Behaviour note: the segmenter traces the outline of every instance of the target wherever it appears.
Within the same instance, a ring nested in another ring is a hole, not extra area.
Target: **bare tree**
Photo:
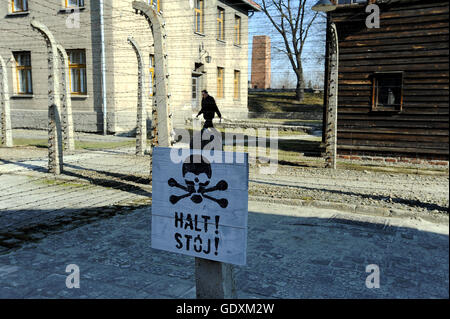
[[[273,88],[286,89],[290,89],[296,86],[291,75],[292,71],[288,70],[285,70],[287,71],[282,72],[276,77],[273,78]]]
[[[302,58],[303,49],[311,27],[318,14],[317,12],[312,13],[306,7],[307,0],[260,0],[261,4],[262,10],[267,16],[275,28],[282,36],[284,44],[284,48],[276,48],[286,54],[295,73],[297,81],[296,88],[296,99],[301,102],[304,97],[304,82]]]

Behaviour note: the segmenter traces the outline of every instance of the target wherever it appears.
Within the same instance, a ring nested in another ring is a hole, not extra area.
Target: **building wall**
[[[132,7],[132,0],[112,0],[108,1],[109,5],[110,14],[105,15],[105,23],[111,30],[110,34],[105,40],[107,68],[107,75],[109,79],[109,86],[107,86],[109,110],[113,113],[112,117],[111,130],[116,133],[124,132],[127,133],[134,131],[136,124],[137,94],[138,82],[138,69],[136,53],[128,42],[128,37],[133,37],[140,47],[143,57],[144,63],[145,89],[146,106],[148,111],[148,117],[151,117],[151,101],[150,92],[148,88],[149,66],[150,53],[153,53],[153,38],[148,22],[141,16],[136,14]]]
[[[94,66],[99,65],[98,50],[90,44],[99,42],[98,28],[92,28],[92,19],[96,19],[95,7],[91,8],[91,1],[85,1],[85,7],[79,14],[80,19],[79,28],[70,28],[75,25],[70,23],[70,12],[64,11],[65,1],[61,0],[48,0],[46,1],[29,1],[29,13],[23,14],[11,14],[10,1],[3,1],[0,5],[0,53],[7,63],[11,101],[12,126],[16,128],[47,128],[48,100],[48,66],[46,45],[44,39],[38,32],[33,30],[30,24],[32,16],[46,25],[54,36],[57,42],[63,45],[65,49],[86,49],[87,77],[87,96],[77,97],[72,99],[75,126],[76,130],[94,131],[101,130],[101,123],[96,120],[101,117],[101,89],[100,82],[94,76],[99,70]],[[31,51],[33,94],[18,96],[17,91],[16,69],[13,55],[17,51]]]
[[[448,83],[449,79],[448,49],[449,31],[448,27],[449,5],[447,1],[425,1],[394,2],[386,6],[381,5],[381,27],[377,29],[368,29],[365,25],[366,14],[363,6],[340,8],[329,16],[337,25],[339,40],[339,79],[338,124],[338,153],[369,154],[424,157],[448,158],[449,150],[449,133],[448,129],[449,101]],[[373,78],[376,72],[394,72],[403,71],[403,106],[401,110],[393,111],[379,111],[371,108],[374,95]]]
[[[67,49],[86,49],[87,85],[87,96],[72,97],[75,129],[79,131],[103,131],[100,24],[98,1],[85,1],[85,7],[80,13],[80,27],[75,29],[69,28],[66,22],[70,14],[62,11],[65,0],[29,1],[29,13],[24,15],[8,15],[8,8],[3,2],[0,6],[0,54],[8,60],[13,127],[36,128],[47,128],[48,97],[47,70],[47,54],[44,39],[30,27],[31,16],[47,25],[57,41]],[[175,124],[179,125],[199,109],[192,102],[192,75],[197,63],[204,64],[200,69],[203,73],[200,89],[207,89],[214,98],[217,94],[217,67],[223,67],[225,71],[225,88],[224,97],[215,99],[225,117],[241,117],[247,115],[248,43],[248,21],[247,12],[240,1],[205,1],[204,26],[204,34],[194,34],[194,12],[190,5],[192,1],[178,0],[161,0],[162,14],[166,22],[169,71],[170,76],[169,80],[170,104]],[[153,38],[147,21],[132,10],[132,0],[104,0],[104,7],[106,59],[106,71],[108,131],[116,133],[124,132],[129,133],[134,131],[136,119],[137,91],[137,61],[135,53],[127,40],[128,36],[133,36],[143,51],[147,92],[149,93],[150,55],[153,51]],[[16,73],[12,55],[12,51],[31,51],[34,95],[20,98],[14,95],[13,77]],[[217,5],[225,9],[225,41],[217,41]],[[234,23],[234,15],[241,16],[241,46],[233,45]],[[240,70],[240,90],[239,99],[233,98],[234,70]],[[149,119],[151,114],[152,97],[148,94],[146,101]],[[209,53],[201,56],[198,47],[202,47]],[[205,58],[209,54],[212,59],[210,63],[206,63]]]
[[[165,20],[167,24],[169,60],[169,71],[171,75],[169,83],[172,95],[171,106],[174,113],[174,122],[179,123],[189,117],[198,110],[192,102],[191,77],[197,63],[204,65],[199,69],[205,73],[200,80],[201,89],[207,89],[212,96],[216,98],[216,102],[224,117],[238,117],[247,116],[248,66],[248,21],[247,12],[242,9],[242,5],[233,5],[220,1],[215,0],[205,1],[204,26],[203,34],[194,33],[193,15],[185,14],[192,11],[189,1],[175,0],[176,1],[165,2],[163,6]],[[225,37],[224,41],[217,40],[217,9],[218,5],[225,10]],[[224,98],[217,98],[217,67],[224,67]],[[241,19],[241,45],[237,46],[233,44],[234,28],[234,18],[237,14]],[[234,70],[240,71],[240,92],[238,100],[234,98]],[[212,58],[209,64],[205,59],[208,54]],[[199,47],[203,47],[204,51],[200,53]]]

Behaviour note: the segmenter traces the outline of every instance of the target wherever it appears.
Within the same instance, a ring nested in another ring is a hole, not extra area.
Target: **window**
[[[84,0],[66,0],[66,8],[71,8],[84,7]]]
[[[389,72],[387,73],[375,73],[373,76],[372,108],[373,111],[401,111],[403,102],[403,72]]]
[[[236,70],[234,72],[234,99],[239,99],[240,97],[240,71]]]
[[[203,27],[204,21],[204,13],[203,15],[204,7],[204,0],[195,0],[195,6],[194,10],[195,16],[195,24],[194,28],[195,32],[199,33],[203,33],[204,29]]]
[[[218,67],[217,70],[217,98],[223,98],[224,96],[224,68]]]
[[[16,65],[17,91],[18,94],[33,94],[32,85],[32,81],[31,58],[31,52],[18,52],[14,54]]]
[[[150,65],[149,72],[150,76],[149,77],[149,88],[150,96],[152,96],[154,95],[155,75],[155,56],[152,54],[150,54]]]
[[[86,56],[84,50],[69,50],[67,51],[69,58],[69,70],[71,85],[71,93],[74,94],[83,95],[87,93],[86,76]]]
[[[11,6],[12,10],[13,13],[18,12],[24,12],[28,11],[28,0],[12,0],[11,2],[12,8]]]
[[[198,96],[198,78],[196,77],[192,77],[192,100],[195,101],[197,100]]]
[[[222,8],[218,7],[217,18],[217,39],[220,40],[224,41],[225,39],[225,24],[224,26],[225,20],[225,10]]]
[[[161,11],[160,2],[160,0],[148,0],[148,4],[152,6],[156,6],[156,8],[158,12]]]
[[[234,44],[239,45],[241,44],[241,19],[239,16],[235,16],[235,22],[234,27],[235,33]]]

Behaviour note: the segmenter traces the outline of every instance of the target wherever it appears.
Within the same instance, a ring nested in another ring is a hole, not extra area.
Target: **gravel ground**
[[[444,213],[448,216],[449,198],[449,184],[448,167],[439,168],[421,165],[416,166],[417,172],[413,169],[405,170],[403,165],[377,166],[372,169],[389,169],[393,172],[381,172],[363,168],[353,169],[339,168],[335,171],[318,167],[304,167],[279,165],[276,175],[260,175],[258,167],[252,166],[250,170],[250,196],[265,197],[264,200],[287,199],[313,200],[331,202],[380,207],[418,212]],[[101,179],[102,184],[110,186],[108,180],[113,183],[118,182],[126,178],[127,182],[137,181],[147,184],[146,178],[149,167],[148,159],[134,157],[132,149],[114,151],[111,157],[112,162],[105,162],[101,163],[85,161],[75,162],[76,166],[70,167],[70,170],[83,180]],[[47,149],[28,147],[18,147],[10,149],[0,148],[0,163],[6,164],[11,161],[42,158],[46,159]],[[106,176],[97,176],[98,174],[105,175],[105,170],[120,174],[112,174],[106,173]],[[89,153],[89,151],[77,151],[77,153]],[[133,165],[121,165],[126,162]],[[359,165],[365,165],[362,161]]]
[[[382,207],[393,209],[399,209],[417,212],[428,212],[448,214],[449,198],[449,176],[443,174],[432,176],[413,174],[376,172],[345,169],[338,169],[334,171],[328,169],[318,168],[279,166],[276,175],[259,175],[258,169],[252,168],[250,174],[250,195],[267,197],[275,199],[290,199],[313,200]]]
[[[0,148],[0,165],[6,161],[19,161],[32,160],[46,157],[48,153],[47,149],[42,148],[23,146],[18,147],[10,148]]]

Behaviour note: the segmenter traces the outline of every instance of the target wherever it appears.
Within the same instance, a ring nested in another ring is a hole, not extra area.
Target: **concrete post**
[[[66,51],[62,46],[58,43],[57,48],[60,59],[62,74],[62,82],[61,80],[62,87],[61,94],[62,116],[63,135],[63,139],[64,150],[70,152],[75,150],[74,134],[74,128],[72,112],[71,95],[69,68],[69,60]]]
[[[0,108],[1,116],[0,120],[1,136],[1,146],[12,147],[13,145],[12,133],[11,120],[10,107],[9,92],[7,70],[6,65],[2,57],[0,55]]]
[[[338,65],[339,49],[338,36],[336,26],[333,22],[330,26],[331,43],[330,50],[330,61],[329,66],[330,70],[328,90],[328,101],[326,135],[325,141],[326,149],[326,167],[329,168],[336,169],[337,145],[337,126],[338,104]]]
[[[31,23],[32,28],[38,31],[44,38],[47,44],[48,56],[48,84],[49,88],[48,95],[49,108],[48,113],[48,148],[49,162],[48,166],[49,172],[58,175],[63,171],[63,159],[62,138],[60,114],[59,83],[59,77],[58,72],[59,66],[57,48],[56,42],[52,34],[45,25],[32,18]]]
[[[133,48],[136,54],[138,62],[138,92],[137,115],[137,121],[136,128],[137,126],[136,139],[136,155],[144,155],[145,150],[146,146],[147,130],[146,121],[146,102],[145,88],[144,65],[142,54],[139,46],[136,42],[132,37],[128,37],[128,42]]]
[[[145,17],[149,24],[152,31],[154,42],[155,66],[155,93],[153,99],[154,99],[155,109],[153,112],[152,117],[157,116],[157,145],[164,147],[170,147],[172,144],[170,133],[172,129],[169,101],[168,84],[168,76],[169,78],[167,59],[168,58],[165,41],[166,37],[165,24],[160,14],[152,7],[143,1],[133,1],[132,6],[135,11]]]

